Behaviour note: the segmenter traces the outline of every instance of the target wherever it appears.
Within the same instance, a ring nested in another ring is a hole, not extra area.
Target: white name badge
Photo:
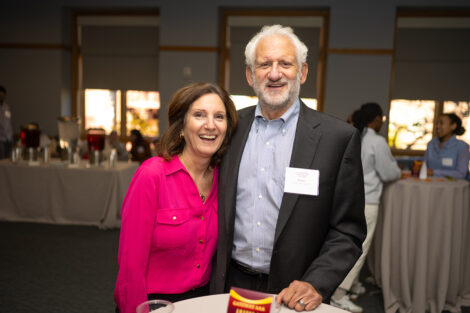
[[[453,159],[451,158],[442,158],[442,164],[443,166],[452,167],[453,165]]]
[[[287,167],[285,177],[284,192],[289,193],[301,194],[308,195],[319,196],[319,177],[320,173],[319,170],[306,169],[296,168]]]

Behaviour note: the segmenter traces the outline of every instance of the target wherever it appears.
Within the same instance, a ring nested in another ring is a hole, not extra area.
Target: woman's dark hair
[[[366,103],[361,106],[360,109],[354,112],[352,118],[353,125],[362,133],[363,129],[370,123],[378,116],[383,117],[383,112],[380,106],[377,103],[371,102],[370,103]]]
[[[174,156],[182,152],[185,145],[185,140],[180,135],[184,127],[186,114],[194,102],[202,96],[208,94],[215,94],[219,96],[224,104],[227,117],[227,128],[225,137],[220,148],[212,157],[210,164],[212,167],[220,163],[221,158],[225,154],[228,143],[233,133],[236,128],[238,119],[235,107],[227,91],[217,85],[210,83],[193,83],[178,90],[173,96],[168,106],[168,113],[169,127],[162,137],[157,147],[157,154],[168,161]]]
[[[462,120],[456,114],[452,113],[444,113],[446,114],[442,114],[442,116],[446,116],[450,119],[451,123],[451,124],[455,124],[457,125],[454,131],[453,130],[453,134],[455,134],[459,136],[464,134],[466,130],[465,129],[462,125]]]
[[[138,143],[142,142],[144,139],[140,131],[136,129],[134,129],[130,131],[130,135],[135,137],[135,142]]]

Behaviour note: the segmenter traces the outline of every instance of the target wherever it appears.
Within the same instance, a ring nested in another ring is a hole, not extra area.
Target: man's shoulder
[[[330,129],[335,132],[351,134],[355,132],[356,128],[344,121],[335,116],[331,115],[327,113],[314,110],[308,107],[304,104],[301,108],[300,112],[300,116],[310,124],[313,122],[315,123],[319,123],[321,127]]]
[[[255,106],[252,106],[246,107],[237,111],[237,112],[239,119],[242,118],[246,118],[252,116],[254,113],[256,108],[256,104]]]

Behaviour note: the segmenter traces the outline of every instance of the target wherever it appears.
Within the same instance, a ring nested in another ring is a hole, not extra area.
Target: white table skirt
[[[64,163],[57,161],[44,165],[30,166],[26,163],[13,164],[8,160],[0,160],[0,220],[85,225],[93,225],[102,228],[120,228],[120,208],[133,174],[138,167],[138,163],[117,162],[115,168],[97,167],[87,167],[85,162],[76,167],[67,167]]]
[[[451,181],[436,180],[426,181],[409,179],[398,181],[389,185],[384,189],[375,236],[368,258],[369,266],[377,282],[382,288],[386,313],[405,312],[424,312],[439,313],[445,310],[458,313],[461,306],[470,306],[470,216],[469,183],[463,180]]]
[[[194,298],[174,303],[176,309],[171,313],[223,313],[227,312],[227,308],[228,304],[229,296],[228,294],[220,294],[216,295]],[[319,313],[346,313],[346,311],[323,303],[312,312]],[[282,305],[280,309],[279,313],[284,313],[297,312],[283,305]]]

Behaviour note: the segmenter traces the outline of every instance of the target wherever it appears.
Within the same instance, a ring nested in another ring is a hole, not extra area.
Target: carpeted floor
[[[113,293],[117,270],[117,255],[119,236],[119,230],[100,230],[96,227],[51,225],[45,224],[0,222],[0,313],[114,313]],[[381,290],[377,287],[366,283],[367,293],[356,301],[364,308],[364,313],[384,313]],[[470,313],[470,308],[463,308],[463,313]],[[367,276],[366,266],[361,277]]]

